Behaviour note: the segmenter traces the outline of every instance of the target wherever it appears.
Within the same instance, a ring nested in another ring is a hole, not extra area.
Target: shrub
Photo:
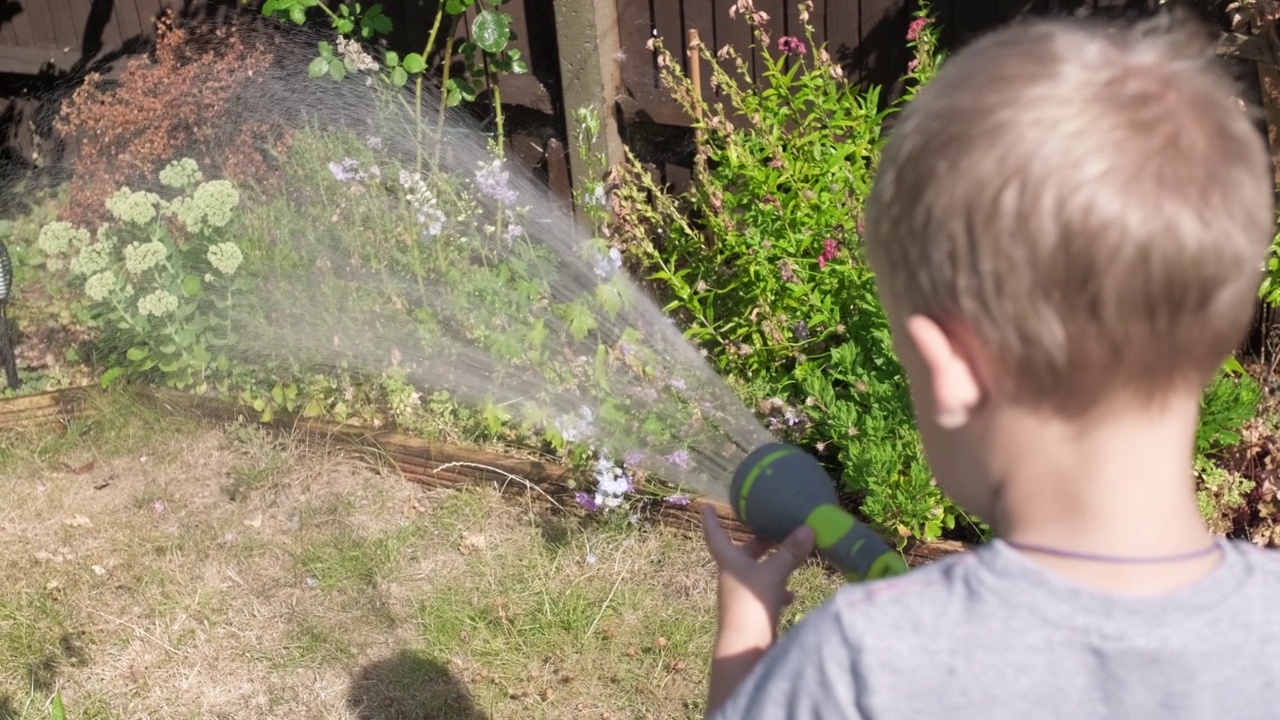
[[[64,105],[55,124],[58,133],[76,145],[63,220],[90,226],[107,219],[103,202],[119,187],[153,177],[167,162],[190,156],[208,172],[234,180],[261,178],[266,166],[266,147],[281,141],[283,128],[268,121],[269,114],[247,112],[273,58],[262,42],[252,42],[234,25],[192,29],[174,27],[171,10],[158,19],[154,56],[133,59],[114,83],[91,74]],[[244,117],[232,118],[233,111]]]
[[[219,384],[224,392],[232,368],[227,350],[235,343],[237,299],[247,290],[239,272],[244,257],[239,246],[227,238],[241,198],[237,189],[227,180],[204,181],[200,167],[188,157],[165,167],[158,177],[168,196],[121,187],[103,203],[113,222],[103,222],[91,232],[62,219],[44,225],[37,242],[49,270],[66,269],[80,285],[99,332],[99,347],[109,367],[101,379],[104,386],[121,376],[157,377],[170,387],[204,392]]]
[[[877,525],[900,536],[933,539],[954,525],[960,514],[935,486],[917,437],[905,378],[894,354],[888,328],[860,242],[862,206],[870,190],[882,143],[882,122],[902,101],[881,110],[880,88],[853,89],[825,49],[814,42],[808,19],[811,2],[799,6],[805,37],[783,37],[771,44],[767,15],[740,1],[735,7],[750,27],[763,63],[762,81],[753,84],[748,61],[732,48],[699,48],[723,105],[705,103],[658,38],[653,43],[664,84],[696,121],[700,135],[692,190],[680,198],[657,186],[634,156],[614,170],[615,234],[634,265],[659,284],[693,339],[784,437],[815,447],[860,502],[860,510]],[[907,40],[915,54],[909,69],[908,100],[938,67],[937,29],[925,5],[912,22]]]

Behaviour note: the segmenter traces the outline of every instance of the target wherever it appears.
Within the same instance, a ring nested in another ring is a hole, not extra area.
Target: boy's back
[[[847,587],[785,635],[713,718],[960,720],[966,718],[1033,720],[1127,718],[1142,720],[1272,719],[1280,716],[1280,604],[1280,555],[1242,542],[1222,541],[1226,558],[1212,575],[1169,596],[1120,599],[1072,583],[1047,572],[997,540],[972,552],[951,556],[895,579]]]
[[[1165,19],[1129,27],[1060,20],[1007,27],[976,40],[948,59],[902,114],[883,153],[865,213],[865,245],[910,389],[920,437],[938,486],[959,506],[990,524],[998,542],[895,579],[846,589],[772,646],[787,570],[797,566],[814,542],[801,530],[767,560],[758,561],[760,547],[734,548],[709,520],[708,544],[720,568],[720,627],[714,651],[708,706],[713,717],[910,719],[1009,718],[1280,718],[1280,558],[1212,535],[1200,512],[1191,476],[1202,388],[1242,341],[1253,317],[1265,254],[1276,231],[1274,171],[1264,139],[1216,62],[1209,33]]]

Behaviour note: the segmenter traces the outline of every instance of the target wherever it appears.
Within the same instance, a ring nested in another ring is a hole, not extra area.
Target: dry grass
[[[581,523],[484,490],[427,492],[336,451],[273,440],[252,427],[213,427],[165,416],[115,397],[95,422],[55,434],[0,434],[0,530],[7,557],[0,571],[0,718],[48,718],[49,697],[60,692],[71,718],[124,718],[675,718],[699,715],[714,621],[714,584],[708,557],[697,541],[663,530]],[[799,577],[802,610],[825,597],[833,583],[809,567]]]

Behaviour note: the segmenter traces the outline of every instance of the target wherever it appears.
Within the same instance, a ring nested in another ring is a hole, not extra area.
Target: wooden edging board
[[[449,488],[480,483],[495,485],[504,492],[529,494],[534,499],[563,508],[574,508],[572,482],[576,473],[567,466],[467,447],[431,442],[389,429],[376,429],[283,415],[266,424],[273,430],[314,441],[339,444],[371,453],[374,459],[388,460],[405,479],[426,487]],[[97,388],[84,387],[0,400],[0,429],[15,427],[32,428],[62,425],[93,411],[92,396],[102,394]],[[749,529],[737,520],[727,505],[695,499],[684,507],[655,501],[643,510],[644,517],[682,531],[700,533],[702,505],[710,504],[729,533],[740,541],[751,536]],[[140,398],[174,412],[193,413],[205,419],[223,421],[241,419],[257,421],[256,414],[227,401],[156,388],[139,388]],[[965,544],[950,541],[909,544],[903,554],[913,567],[968,548]]]

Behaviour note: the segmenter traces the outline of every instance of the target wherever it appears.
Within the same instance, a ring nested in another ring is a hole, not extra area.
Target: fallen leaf
[[[66,462],[62,462],[61,465],[71,473],[77,475],[83,475],[93,470],[96,465],[96,461],[92,460],[87,463],[79,467],[75,467]]]
[[[259,513],[252,518],[242,522],[246,526],[251,527],[256,529],[261,527],[263,520],[263,516]]]
[[[105,575],[107,569],[100,565],[93,565],[92,569],[96,575],[101,576]]]
[[[92,523],[86,516],[78,514],[70,518],[64,520],[64,524],[70,527],[74,527],[78,528],[85,527],[91,527]]]
[[[665,637],[659,637],[656,642],[657,649],[664,649],[668,646],[669,642]]]
[[[485,537],[482,535],[464,532],[460,539],[458,549],[464,554],[485,549],[487,543]]]
[[[95,482],[92,489],[99,490],[108,487],[111,483],[110,479],[106,479]]]

